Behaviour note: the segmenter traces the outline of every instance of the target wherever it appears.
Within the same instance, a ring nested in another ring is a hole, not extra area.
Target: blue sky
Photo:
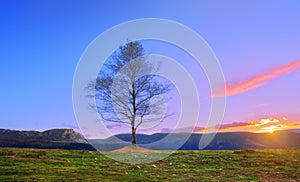
[[[113,26],[126,21],[141,18],[162,18],[177,21],[193,29],[204,38],[213,49],[221,64],[227,83],[238,84],[300,59],[300,46],[299,1],[240,1],[236,0],[222,1],[115,1],[79,1],[64,0],[26,1],[9,0],[0,2],[0,33],[1,47],[0,78],[1,82],[0,107],[0,128],[45,130],[51,128],[78,128],[72,106],[72,82],[77,63],[81,55],[90,42],[104,31]],[[300,89],[299,82],[300,78],[299,69],[295,69],[287,74],[280,75],[263,86],[240,94],[228,97],[224,123],[249,121],[272,117],[279,119],[283,117],[291,118],[291,122],[300,122],[300,116],[299,112],[300,104],[299,94]],[[199,121],[200,125],[206,121]]]

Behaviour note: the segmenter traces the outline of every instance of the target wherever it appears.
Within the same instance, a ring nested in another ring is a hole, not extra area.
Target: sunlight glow
[[[267,127],[263,127],[261,130],[262,132],[266,132],[273,133],[275,131],[283,130],[283,129],[287,128],[287,126],[283,124],[278,124],[280,125],[272,125]]]
[[[271,126],[262,128],[264,132],[265,131],[271,133],[273,133],[278,127],[273,125]]]
[[[292,129],[299,129],[300,127],[300,122],[292,121],[287,117],[282,117],[280,118],[264,118],[262,119],[245,122],[233,122],[220,125],[216,128],[219,128],[219,132],[245,132],[264,133],[272,133],[278,131]],[[197,129],[196,128],[195,133],[203,133],[205,130],[210,129],[217,126],[210,126],[212,127]]]

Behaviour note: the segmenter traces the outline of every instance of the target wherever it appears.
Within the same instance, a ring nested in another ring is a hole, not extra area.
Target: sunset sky
[[[111,27],[126,21],[142,18],[161,18],[176,21],[189,27],[195,31],[207,42],[214,52],[220,63],[227,83],[215,88],[210,88],[203,70],[193,62],[191,57],[174,47],[160,43],[148,41],[143,42],[146,52],[160,54],[171,57],[188,70],[199,89],[200,111],[196,132],[202,132],[207,123],[207,119],[210,111],[210,99],[216,97],[227,97],[226,111],[222,122],[219,126],[221,131],[235,131],[272,132],[278,130],[300,128],[300,10],[300,1],[240,1],[236,0],[220,1],[124,1],[77,1],[66,0],[24,1],[9,0],[0,2],[0,50],[0,78],[1,82],[0,107],[0,128],[27,130],[44,130],[54,128],[73,128],[79,130],[73,111],[72,98],[72,84],[74,72],[81,55],[87,46],[101,33]],[[172,131],[176,124],[176,115],[154,128],[152,132],[165,132]],[[209,91],[226,86],[227,95],[214,95]],[[108,128],[123,131],[126,127],[118,125],[107,123]],[[178,109],[173,105],[170,109]],[[91,137],[97,134],[91,133]]]

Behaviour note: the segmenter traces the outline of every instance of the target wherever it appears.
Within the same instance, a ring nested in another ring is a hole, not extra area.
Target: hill
[[[209,150],[234,150],[246,148],[255,148],[259,149],[274,148],[300,148],[300,133],[291,132],[287,131],[278,131],[273,133],[261,133],[239,132],[217,133],[215,137],[209,145],[204,149]],[[181,146],[182,140],[188,136],[187,134],[183,133],[174,133],[170,135],[163,133],[159,133],[151,135],[137,134],[137,141],[138,145],[146,148],[160,150],[172,150],[176,149],[187,150],[197,150],[199,149],[198,145],[202,134],[192,134],[188,140]],[[106,139],[100,140],[99,139],[93,140],[88,140],[92,145],[99,150],[114,150],[125,146],[130,145],[131,138],[131,134],[121,134]],[[128,144],[124,144],[122,141],[128,142]]]
[[[29,148],[43,148],[72,149],[81,149],[94,150],[87,142],[82,135],[76,132],[72,129],[57,129],[47,130],[42,132],[34,131],[21,131],[5,129],[0,129],[0,147],[6,147]]]

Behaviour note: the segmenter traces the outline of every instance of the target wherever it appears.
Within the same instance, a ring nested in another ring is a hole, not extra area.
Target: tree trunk
[[[133,126],[132,128],[132,145],[136,145],[136,132]]]

